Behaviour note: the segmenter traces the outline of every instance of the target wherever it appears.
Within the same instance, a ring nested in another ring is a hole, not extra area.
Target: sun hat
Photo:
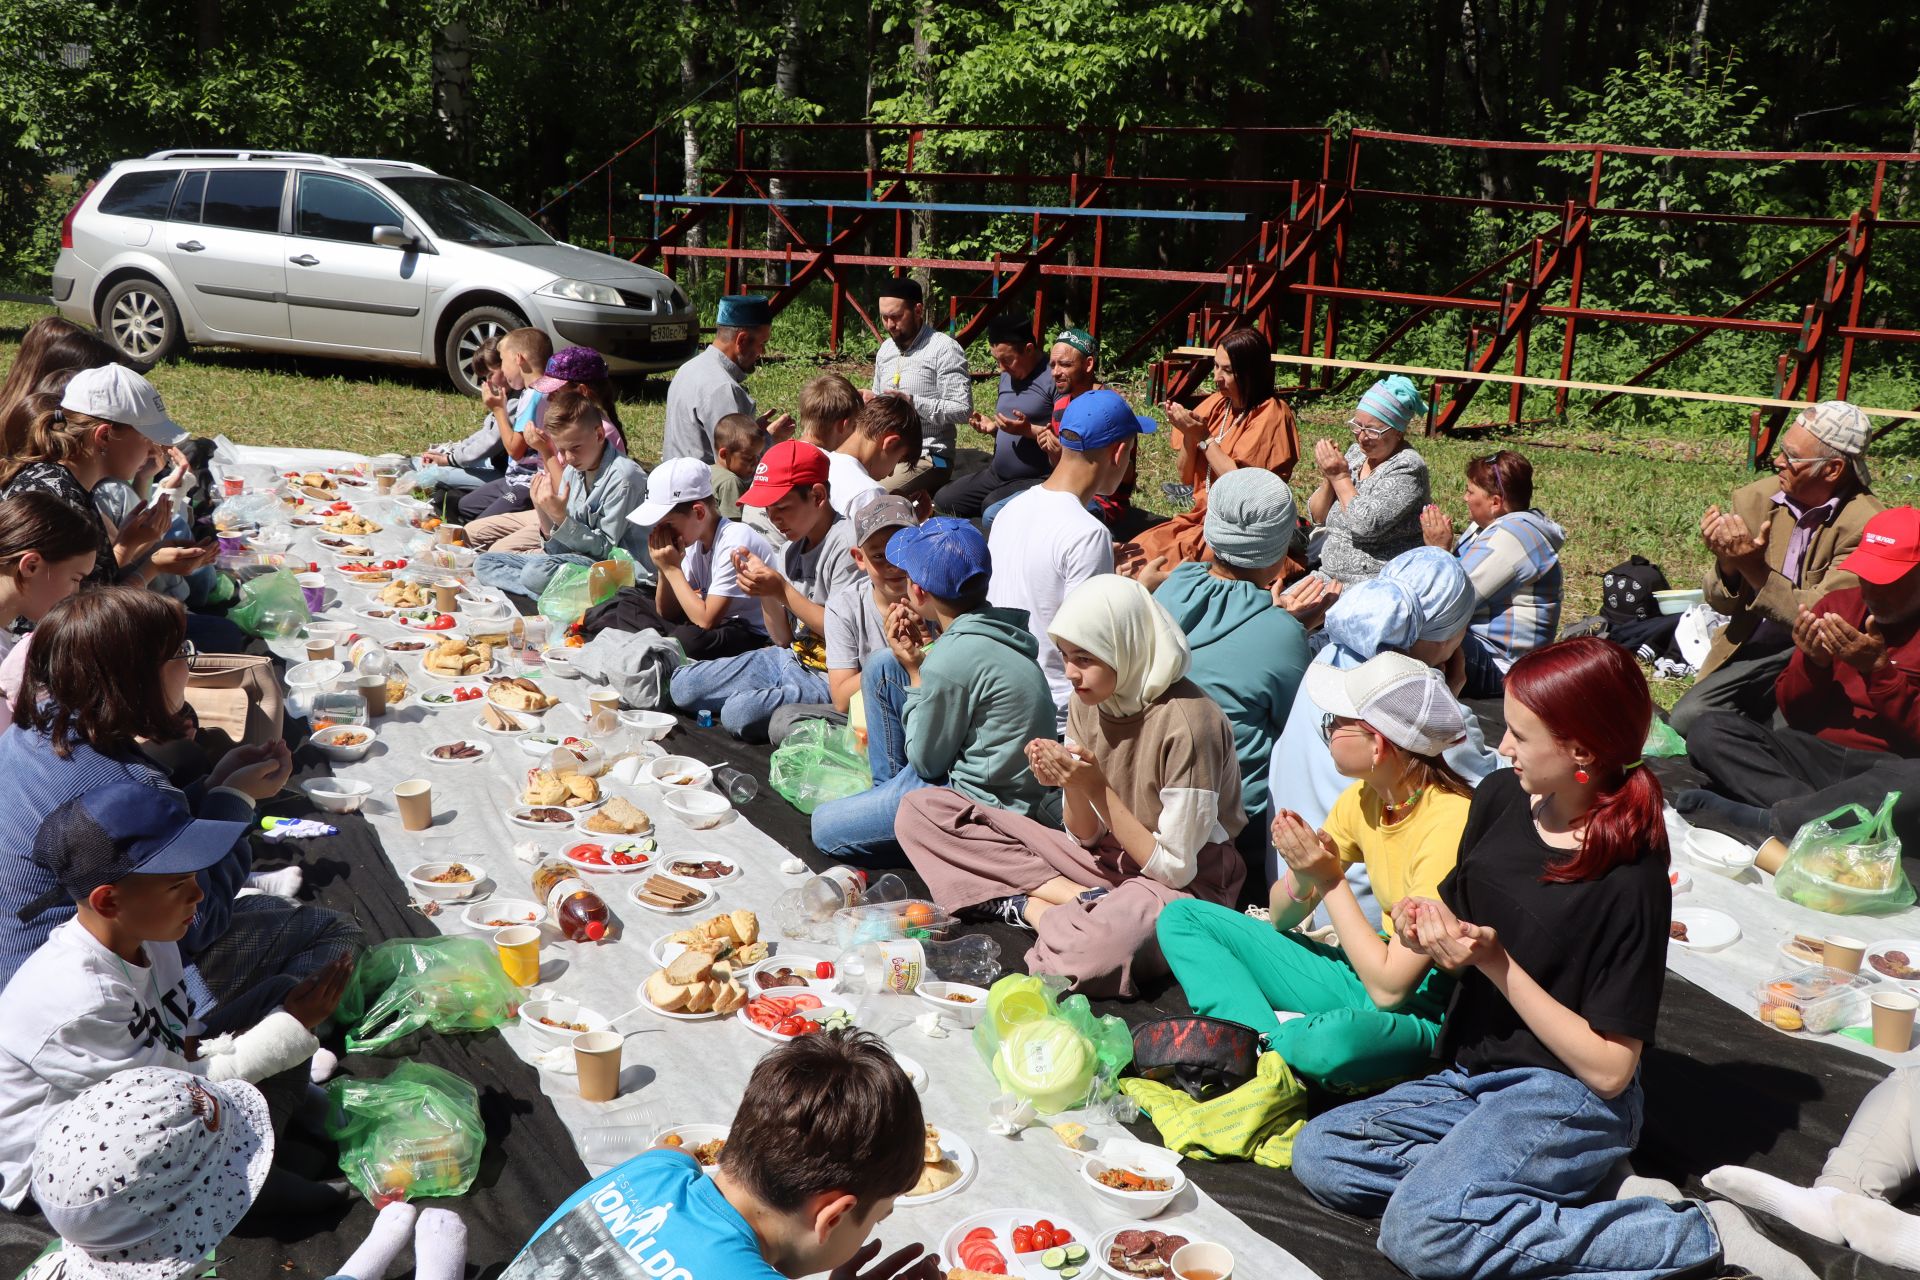
[[[1235,567],[1263,570],[1281,562],[1287,554],[1297,528],[1297,511],[1287,481],[1261,467],[1240,467],[1212,481],[1207,491],[1202,533],[1217,562]]]
[[[603,357],[593,348],[578,345],[565,348],[553,354],[547,362],[542,376],[533,383],[532,389],[543,394],[550,394],[571,383],[601,382],[609,379],[609,372]]]
[[[886,555],[889,562],[906,573],[911,582],[935,597],[947,600],[963,599],[990,572],[991,562],[986,539],[970,521],[949,517],[937,517],[917,526],[897,530],[888,541]]]
[[[698,458],[682,457],[664,461],[649,474],[646,500],[634,511],[633,520],[641,526],[654,526],[675,508],[685,502],[713,498],[711,466]]]
[[[788,440],[774,445],[763,453],[756,466],[752,483],[739,499],[742,505],[764,508],[780,502],[793,488],[828,484],[830,468],[827,454],[814,445],[804,441]]]
[[[190,436],[167,415],[159,393],[146,378],[122,365],[111,364],[78,371],[66,385],[60,403],[61,408],[134,428],[153,442],[165,446],[178,445]]]
[[[1096,388],[1072,399],[1063,415],[1056,435],[1065,448],[1077,452],[1089,452],[1132,438],[1137,434],[1158,432],[1158,424],[1154,419],[1136,414],[1121,395],[1110,390]]]
[[[1871,436],[1871,426],[1866,413],[1850,403],[1838,399],[1814,404],[1800,414],[1797,423],[1828,447],[1849,461],[1861,485],[1870,485],[1871,480],[1864,456]]]
[[[1920,510],[1908,506],[1887,509],[1875,514],[1868,522],[1856,547],[1841,563],[1840,568],[1873,585],[1889,585],[1899,580],[1920,564]]]
[[[1451,695],[1438,671],[1408,655],[1387,651],[1349,670],[1318,662],[1308,667],[1303,688],[1313,703],[1323,711],[1337,717],[1362,721],[1404,750],[1420,756],[1437,756],[1467,738],[1466,724],[1458,703]]]
[[[259,1195],[272,1163],[274,1138],[265,1097],[251,1084],[237,1079],[217,1083],[171,1068],[147,1067],[124,1071],[82,1093],[53,1114],[40,1133],[33,1157],[32,1194],[38,1206],[65,1243],[63,1253],[68,1280],[180,1280],[204,1265],[207,1254],[231,1231]]]
[[[116,883],[131,875],[180,875],[198,872],[221,863],[250,829],[246,823],[196,820],[180,794],[121,778],[58,806],[42,821],[33,843],[32,860],[52,872],[69,898],[82,899],[96,887]]]

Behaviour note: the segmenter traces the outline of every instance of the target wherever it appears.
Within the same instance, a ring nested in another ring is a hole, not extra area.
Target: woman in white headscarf
[[[1186,677],[1190,652],[1180,628],[1141,584],[1113,574],[1083,582],[1062,604],[1048,632],[1061,649],[1075,694],[1069,710],[1067,743],[1036,738],[1026,751],[1037,778],[1064,791],[1065,832],[973,802],[945,788],[914,792],[903,804],[895,829],[898,840],[943,910],[1030,927],[1038,936],[1026,958],[1029,972],[1063,974],[1089,995],[1133,995],[1139,971],[1165,971],[1152,932],[1163,905],[1188,895],[1232,906],[1246,872],[1232,841],[1246,823],[1232,730],[1218,705]]]

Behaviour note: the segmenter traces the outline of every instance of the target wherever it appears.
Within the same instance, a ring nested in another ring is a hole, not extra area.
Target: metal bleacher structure
[[[1920,163],[1920,154],[1872,152],[1747,152],[1474,140],[1356,129],[1338,138],[1327,128],[1088,127],[851,122],[738,124],[730,163],[704,195],[682,194],[660,162],[662,127],[641,136],[536,211],[604,185],[606,250],[668,271],[699,258],[719,261],[727,293],[748,286],[769,292],[776,313],[810,288],[828,290],[829,350],[838,355],[848,311],[878,334],[862,297],[861,268],[941,277],[946,327],[966,344],[1009,302],[1023,303],[1040,325],[1068,282],[1076,282],[1075,318],[1102,340],[1104,368],[1127,368],[1150,358],[1153,400],[1189,397],[1205,378],[1217,338],[1237,324],[1257,326],[1300,379],[1282,394],[1338,393],[1369,372],[1405,372],[1433,388],[1430,434],[1520,424],[1526,387],[1553,389],[1553,414],[1565,415],[1570,394],[1597,393],[1593,408],[1625,395],[1711,401],[1749,408],[1749,459],[1759,463],[1796,408],[1827,396],[1846,398],[1860,344],[1920,342],[1920,330],[1861,323],[1869,269],[1879,236],[1920,229],[1920,220],[1882,217],[1890,169]],[[1581,305],[1593,228],[1608,219],[1660,219],[1665,226],[1800,228],[1823,239],[1721,314],[1696,315]],[[1605,206],[1601,178],[1608,164],[1695,163],[1730,166],[1866,166],[1870,197],[1844,217]],[[1371,207],[1392,206],[1535,217],[1542,230],[1433,295],[1348,279],[1348,255]],[[1363,154],[1388,173],[1422,173],[1440,150],[1531,152],[1569,168],[1567,157],[1585,156],[1586,179],[1559,204],[1425,190],[1362,174]],[[1704,392],[1649,385],[1653,375],[1722,330],[1776,335],[1783,345],[1767,394]],[[1623,382],[1584,381],[1575,375],[1579,332],[1602,324],[1668,328],[1679,340]],[[1213,258],[1181,265],[1123,260],[1110,226],[1161,222],[1218,224]],[[930,149],[938,166],[966,152],[960,139],[987,139],[1016,154],[1045,139],[1069,145],[1075,164],[1042,172],[916,166]],[[1425,321],[1451,310],[1472,316],[1458,368],[1391,363],[1394,347]],[[1406,314],[1359,358],[1336,357],[1343,307],[1390,307]],[[1154,318],[1123,335],[1102,334],[1102,303],[1128,287],[1152,290]],[[974,256],[915,253],[914,218],[939,217],[938,243],[1005,244]],[[1224,176],[1232,149],[1252,146],[1294,168],[1294,176]],[[893,163],[814,168],[760,161],[759,157],[847,156],[858,143]],[[1467,407],[1487,384],[1509,388],[1500,422],[1468,422]],[[1557,377],[1528,374],[1530,342],[1557,328]],[[1920,416],[1918,409],[1870,408],[1885,430]],[[970,192],[1019,193],[1017,203],[942,198]]]

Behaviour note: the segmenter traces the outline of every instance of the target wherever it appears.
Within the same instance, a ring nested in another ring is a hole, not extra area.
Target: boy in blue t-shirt
[[[909,1245],[863,1273],[880,1248],[867,1237],[892,1212],[894,1200],[914,1187],[924,1162],[925,1132],[919,1097],[883,1041],[857,1030],[800,1037],[765,1056],[755,1067],[711,1178],[688,1152],[660,1149],[645,1152],[583,1187],[560,1206],[507,1268],[499,1280],[536,1280],[556,1272],[585,1280],[771,1280],[829,1272],[835,1280],[939,1280],[938,1256]]]

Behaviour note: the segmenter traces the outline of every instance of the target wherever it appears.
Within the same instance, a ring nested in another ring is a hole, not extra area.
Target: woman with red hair
[[[1380,1219],[1379,1251],[1419,1279],[1540,1280],[1572,1274],[1626,1280],[1690,1273],[1722,1260],[1767,1275],[1792,1273],[1733,1205],[1640,1197],[1592,1201],[1608,1172],[1637,1145],[1645,1112],[1638,1073],[1643,1049],[1655,1036],[1672,908],[1660,786],[1639,758],[1653,710],[1645,679],[1627,651],[1605,640],[1578,638],[1536,650],[1513,663],[1505,687],[1506,734],[1498,750],[1514,764],[1485,778],[1474,794],[1455,867],[1433,899],[1403,898],[1393,911],[1398,938],[1460,979],[1438,1046],[1443,1070],[1313,1119],[1294,1142],[1294,1173],[1315,1197],[1341,1211]]]

